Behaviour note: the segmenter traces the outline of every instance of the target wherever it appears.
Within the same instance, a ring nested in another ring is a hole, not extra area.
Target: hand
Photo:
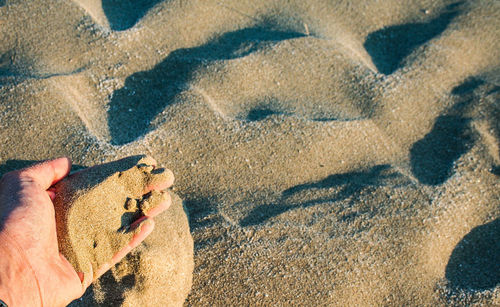
[[[82,284],[82,275],[77,273],[64,256],[59,253],[58,247],[53,202],[54,192],[49,189],[54,184],[63,178],[69,173],[71,162],[66,158],[61,158],[32,166],[32,167],[8,173],[0,180],[0,256],[0,298],[9,306],[65,306],[84,293],[89,284]],[[99,269],[99,276],[119,261],[133,248],[140,244],[151,232],[154,226],[150,217],[150,223],[145,223],[140,232],[136,234],[129,244],[116,254],[105,267]],[[169,204],[164,204],[154,209],[154,216],[167,208]]]

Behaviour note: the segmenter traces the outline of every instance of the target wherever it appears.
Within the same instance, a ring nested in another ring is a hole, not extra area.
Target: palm
[[[40,174],[46,178],[33,174],[39,171],[43,167],[35,166],[35,171],[21,171],[8,174],[3,178],[0,193],[1,208],[0,215],[2,220],[3,232],[23,251],[25,256],[36,276],[44,304],[52,306],[60,306],[66,304],[76,297],[80,296],[84,290],[76,272],[63,256],[59,256],[53,205],[47,189],[54,182],[65,176],[69,170],[69,162],[65,159],[51,161],[50,167],[44,166]]]
[[[6,242],[5,244],[12,250],[18,251],[18,257],[25,260],[34,272],[43,304],[47,306],[65,306],[73,300],[81,296],[92,280],[84,279],[86,283],[82,284],[83,276],[75,271],[66,258],[59,253],[57,238],[54,207],[52,201],[54,194],[50,189],[52,185],[67,175],[71,165],[67,158],[59,159],[39,164],[27,169],[6,174],[0,183],[0,233]],[[99,269],[97,276],[101,275],[108,269],[126,255],[129,251],[140,243],[152,231],[153,223],[146,227],[142,227],[141,231],[120,251],[105,265]],[[168,207],[164,204],[159,212]]]

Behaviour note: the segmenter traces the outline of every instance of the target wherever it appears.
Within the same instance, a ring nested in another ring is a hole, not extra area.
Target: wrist
[[[31,265],[23,252],[16,242],[9,238],[5,231],[0,231],[0,299],[4,301],[9,307],[22,306],[41,306],[41,299],[39,285]]]

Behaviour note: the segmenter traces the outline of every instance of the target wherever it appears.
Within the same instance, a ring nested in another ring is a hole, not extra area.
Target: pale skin
[[[77,272],[63,255],[59,253],[57,239],[54,208],[52,201],[56,195],[50,187],[69,174],[71,163],[68,158],[60,158],[38,164],[31,167],[5,174],[0,181],[0,256],[0,298],[9,306],[65,306],[75,299],[80,298],[90,284],[83,284],[84,277],[82,273]],[[130,242],[111,258],[108,263],[100,268],[96,275],[100,276],[121,260],[124,256],[143,241],[152,231],[154,227],[154,217],[168,208],[172,202],[168,199],[151,210],[143,217],[133,223],[132,228],[140,227],[140,231],[132,238]],[[153,187],[146,187],[145,194],[151,190],[162,190],[171,186],[173,182],[165,182]]]

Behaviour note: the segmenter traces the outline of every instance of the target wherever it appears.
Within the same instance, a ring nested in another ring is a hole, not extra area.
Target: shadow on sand
[[[131,289],[135,286],[136,282],[135,274],[129,274],[119,280],[114,277],[111,270],[110,270],[99,278],[99,293],[101,293],[105,296],[98,299],[96,297],[95,285],[93,284],[89,287],[81,298],[74,301],[68,305],[68,307],[93,306],[122,306],[125,299],[124,294],[127,290]],[[130,254],[126,256],[127,259],[134,256]],[[134,262],[129,260],[129,264]]]
[[[399,173],[393,171],[389,165],[377,165],[368,170],[331,175],[320,181],[298,185],[283,191],[279,202],[275,204],[266,204],[258,206],[251,211],[240,223],[241,226],[251,226],[261,224],[267,220],[293,209],[300,208],[305,208],[328,202],[335,202],[344,200],[354,196],[367,187],[372,186],[399,186],[408,184],[411,182]],[[326,190],[337,187],[341,190],[326,197],[322,197],[297,203],[289,200],[292,196],[296,196],[303,191],[322,190]]]
[[[108,114],[108,121],[111,137],[111,143],[117,145],[128,143],[143,135],[148,131],[151,121],[167,106],[173,103],[174,99],[187,85],[193,76],[194,72],[201,66],[216,61],[233,59],[246,56],[271,43],[304,36],[304,34],[296,32],[274,30],[268,27],[254,27],[227,33],[212,41],[198,47],[175,50],[159,64],[151,70],[135,73],[126,79],[124,87],[114,92],[110,104]],[[263,117],[262,112],[256,112],[252,116],[257,120]]]
[[[386,27],[371,33],[367,37],[364,43],[365,48],[379,72],[387,75],[392,73],[400,67],[402,60],[417,48],[442,33],[451,21],[459,12],[459,8],[462,2],[459,2],[446,7],[443,13],[426,23],[411,23]]]
[[[126,30],[132,27],[146,14],[148,10],[155,6],[161,0],[102,0],[102,7],[112,30],[117,31],[121,31]]]
[[[443,183],[451,176],[454,163],[458,159],[471,148],[474,142],[474,137],[469,125],[470,119],[463,116],[474,100],[474,90],[484,83],[481,79],[472,78],[467,80],[461,85],[454,88],[451,93],[457,97],[457,101],[450,111],[450,115],[442,115],[437,118],[431,131],[420,140],[414,143],[410,151],[410,159],[412,172],[421,183],[429,185],[438,185]]]
[[[450,284],[451,288],[462,290],[483,290],[492,289],[500,284],[500,218],[488,223],[474,228],[459,242],[453,251],[446,267],[445,275]]]

